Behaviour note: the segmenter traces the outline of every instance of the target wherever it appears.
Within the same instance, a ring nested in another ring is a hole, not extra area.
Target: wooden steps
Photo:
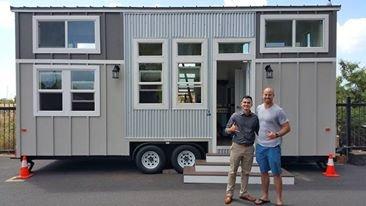
[[[195,166],[191,167],[185,167],[183,173],[184,179],[184,183],[218,183],[227,184],[228,179],[229,161],[229,154],[206,154],[206,160],[197,160]],[[261,184],[261,180],[259,167],[254,158],[253,164],[249,178],[249,184]],[[294,176],[286,170],[282,169],[282,179],[284,185],[291,185],[295,184],[295,180]],[[241,180],[241,168],[239,167],[236,179],[236,183],[240,184]],[[270,184],[273,184],[273,177],[270,171]]]

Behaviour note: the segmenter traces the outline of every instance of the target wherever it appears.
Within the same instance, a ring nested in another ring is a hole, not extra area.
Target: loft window
[[[266,47],[291,47],[292,45],[292,21],[290,20],[269,20],[267,21],[266,22],[265,28],[266,34],[265,38],[266,40],[266,44],[265,42]]]
[[[297,20],[296,23],[296,47],[321,47],[323,44],[323,21],[319,20]]]
[[[260,53],[278,53],[295,52],[299,53],[304,52],[328,52],[329,26],[329,16],[326,14],[277,14],[269,15],[271,14],[261,15],[260,30],[261,30],[260,37]]]
[[[33,16],[33,49],[34,53],[100,53],[100,46],[99,23],[99,16]]]

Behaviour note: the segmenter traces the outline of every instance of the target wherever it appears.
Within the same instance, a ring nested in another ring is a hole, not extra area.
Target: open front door
[[[223,147],[231,145],[231,135],[226,134],[224,130],[229,119],[232,114],[237,111],[241,110],[240,104],[241,98],[247,94],[247,74],[248,62],[238,61],[217,61],[217,84],[216,103],[217,124],[217,147]]]

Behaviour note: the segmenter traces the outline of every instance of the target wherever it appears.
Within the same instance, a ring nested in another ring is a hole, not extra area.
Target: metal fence
[[[366,103],[351,103],[350,97],[348,98],[346,103],[337,103],[337,133],[339,137],[340,147],[344,147],[352,149],[366,149]]]
[[[14,152],[15,150],[15,140],[16,120],[15,121],[16,116],[15,113],[16,109],[15,105],[11,104],[1,104],[0,107],[0,152]]]

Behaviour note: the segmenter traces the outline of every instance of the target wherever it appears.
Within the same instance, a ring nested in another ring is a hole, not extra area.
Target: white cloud
[[[7,1],[0,1],[0,28],[13,28],[14,22],[15,21],[13,12],[10,11],[10,3]]]
[[[343,24],[344,25],[337,24],[337,40],[338,50],[340,53],[351,54],[349,53],[354,53],[366,50],[366,18],[360,18],[358,19],[350,19]]]
[[[122,5],[121,1],[117,0],[108,0],[107,2],[107,6],[110,7],[121,7]]]
[[[267,0],[224,0],[224,6],[263,6],[267,5]]]

